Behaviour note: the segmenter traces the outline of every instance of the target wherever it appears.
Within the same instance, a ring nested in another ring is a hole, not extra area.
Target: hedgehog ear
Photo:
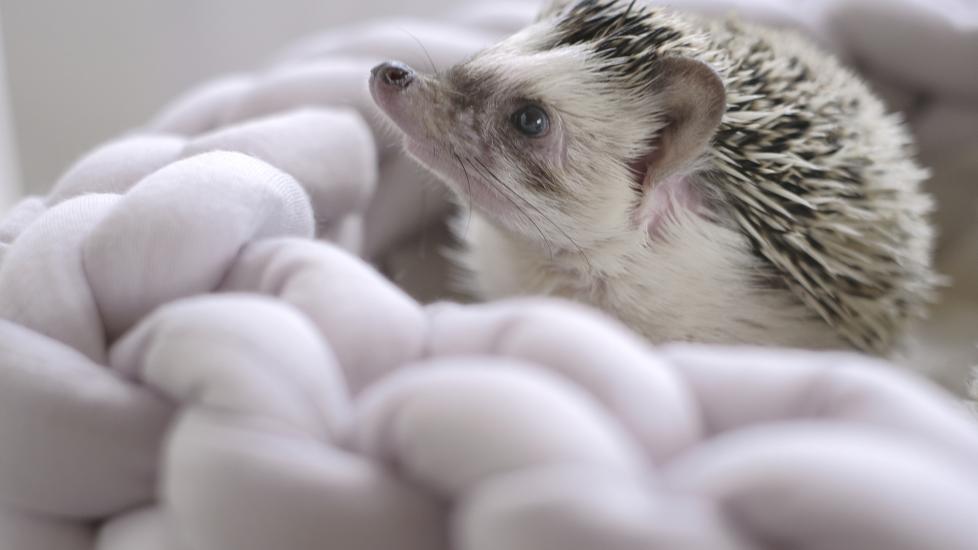
[[[726,96],[724,84],[718,74],[705,63],[688,58],[672,57],[657,60],[655,70],[657,76],[652,88],[657,110],[667,123],[657,137],[653,148],[646,157],[637,161],[642,180],[643,189],[648,189],[651,184],[677,174],[698,158],[706,149],[714,136],[726,110]]]

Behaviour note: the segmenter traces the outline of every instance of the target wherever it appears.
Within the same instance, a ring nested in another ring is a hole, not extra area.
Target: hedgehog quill
[[[423,75],[395,61],[374,68],[370,88],[376,103],[403,133],[407,151],[441,178],[474,212],[470,221],[457,227],[465,247],[459,255],[474,294],[486,299],[533,294],[558,295],[604,309],[656,343],[675,340],[816,348],[853,348],[885,356],[897,349],[909,320],[923,316],[940,279],[931,268],[933,233],[927,219],[933,204],[920,188],[928,173],[914,162],[910,134],[857,77],[835,60],[794,34],[730,20],[709,20],[644,3],[613,0],[555,1],[546,9],[535,24],[438,75]]]

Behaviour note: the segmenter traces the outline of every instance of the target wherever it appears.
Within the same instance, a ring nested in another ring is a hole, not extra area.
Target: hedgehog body
[[[931,270],[932,229],[926,220],[932,204],[920,188],[927,174],[913,160],[912,140],[903,126],[854,74],[795,34],[727,20],[713,21],[635,2],[586,0],[555,8],[534,25],[440,76],[422,79],[413,105],[428,116],[409,121],[380,89],[373,90],[378,102],[407,135],[408,150],[447,181],[466,205],[459,226],[467,246],[461,257],[477,292],[487,298],[539,293],[563,296],[604,308],[654,341],[685,340],[824,348],[851,347],[883,355],[894,350],[909,320],[922,315],[939,279]],[[526,117],[549,126],[545,135],[511,136],[513,123],[527,133]],[[716,116],[702,114],[718,101]]]

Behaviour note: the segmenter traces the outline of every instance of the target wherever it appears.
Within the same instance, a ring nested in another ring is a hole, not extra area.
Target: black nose
[[[373,68],[371,72],[374,78],[379,78],[386,84],[401,89],[407,88],[415,79],[415,71],[408,66],[399,62],[392,61],[383,63]]]

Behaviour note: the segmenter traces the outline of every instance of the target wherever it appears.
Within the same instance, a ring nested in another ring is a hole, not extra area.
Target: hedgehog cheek
[[[651,102],[655,115],[667,121],[647,154],[636,161],[639,165],[631,165],[632,171],[642,176],[642,189],[647,191],[659,182],[686,171],[702,156],[716,132],[726,108],[725,88],[722,81],[715,71],[703,62],[687,58],[673,57],[659,60],[654,68],[657,75],[653,88]]]

